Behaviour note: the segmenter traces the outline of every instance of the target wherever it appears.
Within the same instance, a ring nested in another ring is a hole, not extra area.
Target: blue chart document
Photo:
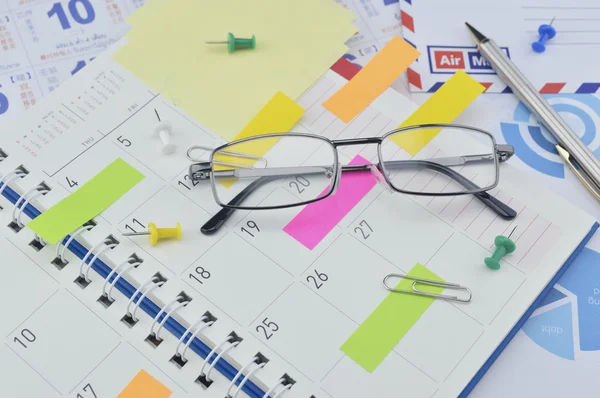
[[[553,288],[473,392],[474,397],[536,396],[555,397],[589,395],[591,391],[600,391],[600,381],[597,377],[597,368],[600,361],[600,236],[595,236]],[[485,112],[488,117],[480,125],[495,133],[498,141],[509,143],[515,147],[515,159],[514,164],[533,174],[536,180],[541,181],[600,220],[600,205],[583,187],[572,172],[564,164],[554,149],[552,136],[533,119],[530,112],[511,95],[503,96],[488,97],[474,105],[473,113]],[[556,94],[547,96],[548,100],[595,154],[600,158],[600,95]]]
[[[549,352],[559,357],[570,360],[588,359],[600,361],[600,254],[586,247],[544,301],[528,321],[523,330],[535,343]]]

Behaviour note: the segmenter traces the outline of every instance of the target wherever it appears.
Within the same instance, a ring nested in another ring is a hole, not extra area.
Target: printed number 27
[[[369,224],[364,220],[362,220],[357,227],[354,228],[354,232],[361,235],[364,240],[368,239],[373,231],[373,230]]]
[[[93,7],[89,0],[70,0],[68,4],[68,9],[71,16],[74,21],[82,25],[92,23],[95,18],[95,12]],[[59,2],[55,2],[47,14],[50,18],[56,15],[60,23],[63,30],[71,29],[71,24],[61,3]],[[85,16],[82,16],[81,9],[76,6],[80,4],[85,12]]]

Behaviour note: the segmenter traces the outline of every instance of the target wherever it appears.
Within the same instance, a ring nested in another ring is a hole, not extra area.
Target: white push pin
[[[176,149],[176,145],[172,143],[171,144],[172,126],[171,122],[167,121],[162,121],[158,113],[155,108],[156,115],[159,121],[154,130],[154,137],[160,138],[162,145],[161,152],[166,155],[174,153]]]

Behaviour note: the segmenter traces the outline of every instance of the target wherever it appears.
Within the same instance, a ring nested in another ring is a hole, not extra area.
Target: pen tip
[[[465,24],[467,28],[470,32],[473,37],[473,38],[476,43],[480,43],[487,39],[485,35],[484,35],[467,22],[465,22]]]

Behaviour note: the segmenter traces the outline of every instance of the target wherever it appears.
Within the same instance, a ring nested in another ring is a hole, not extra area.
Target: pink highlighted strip
[[[326,236],[367,194],[377,183],[371,171],[359,172],[354,171],[350,173],[343,173],[336,193],[320,201],[309,204],[282,229],[285,232],[310,250],[317,246]],[[348,164],[353,165],[369,164],[371,162],[358,155]],[[329,188],[327,188],[321,195],[325,194]]]

